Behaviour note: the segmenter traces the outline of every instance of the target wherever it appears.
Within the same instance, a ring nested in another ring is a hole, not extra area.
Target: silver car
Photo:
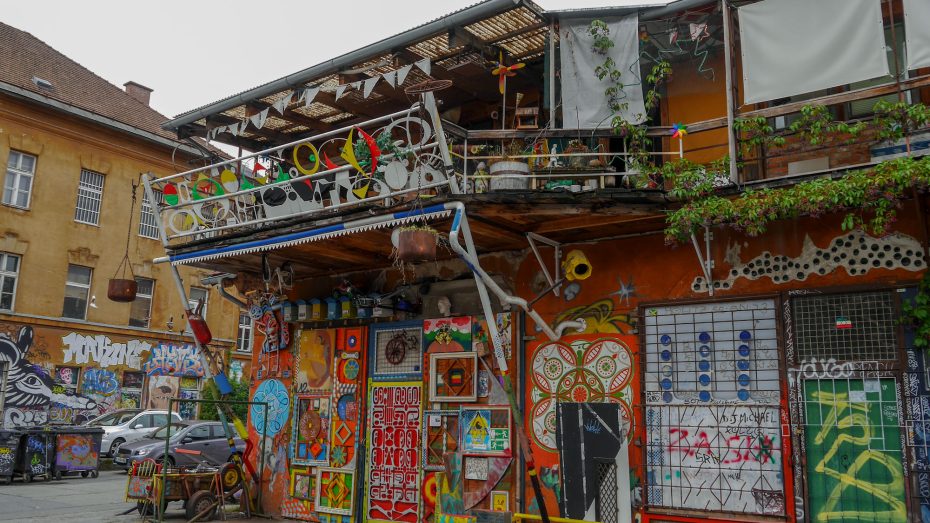
[[[204,462],[210,465],[217,466],[232,460],[236,453],[241,457],[245,450],[245,442],[237,436],[234,437],[235,448],[230,448],[223,424],[215,421],[183,421],[162,427],[137,441],[120,446],[114,458],[114,464],[126,470],[130,469],[134,462],[148,459],[180,466],[192,466]],[[168,439],[168,454],[165,458],[166,438]]]
[[[122,409],[101,416],[86,423],[87,426],[101,427],[105,430],[101,443],[101,452],[108,456],[114,456],[116,451],[122,444],[135,441],[150,433],[155,429],[168,423],[169,415],[168,411],[159,411],[153,410],[141,411],[137,409]],[[170,417],[173,422],[182,421],[179,413],[173,412]]]

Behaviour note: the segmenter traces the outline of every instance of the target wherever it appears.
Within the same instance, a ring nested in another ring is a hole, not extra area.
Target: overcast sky
[[[38,0],[3,2],[0,20],[30,33],[119,87],[131,80],[154,89],[151,106],[170,117],[270,81],[401,32],[467,6],[476,0],[307,0],[303,1],[185,0],[116,1],[112,0]],[[667,3],[659,0],[538,0],[544,9],[567,9],[589,7]]]

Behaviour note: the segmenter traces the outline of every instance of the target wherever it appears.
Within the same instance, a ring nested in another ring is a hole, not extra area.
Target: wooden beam
[[[546,221],[533,231],[540,234],[545,234],[557,232],[594,228],[604,226],[617,225],[651,219],[661,215],[653,214],[644,215],[642,214],[624,214],[622,215],[614,215],[600,216],[594,215],[580,216],[559,220]]]

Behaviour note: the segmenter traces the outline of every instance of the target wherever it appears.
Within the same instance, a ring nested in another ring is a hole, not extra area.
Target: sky
[[[2,22],[28,32],[118,87],[131,80],[153,89],[150,105],[170,117],[268,82],[396,34],[469,5],[477,0],[341,0],[337,1],[151,0],[147,2],[103,0],[4,1],[0,14]],[[548,10],[667,3],[659,0],[538,0],[538,4]]]

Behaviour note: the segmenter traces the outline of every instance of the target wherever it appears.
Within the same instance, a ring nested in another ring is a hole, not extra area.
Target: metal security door
[[[817,379],[804,381],[805,433],[810,522],[869,522],[907,523],[900,429],[896,396],[896,380],[892,378],[846,379]]]

